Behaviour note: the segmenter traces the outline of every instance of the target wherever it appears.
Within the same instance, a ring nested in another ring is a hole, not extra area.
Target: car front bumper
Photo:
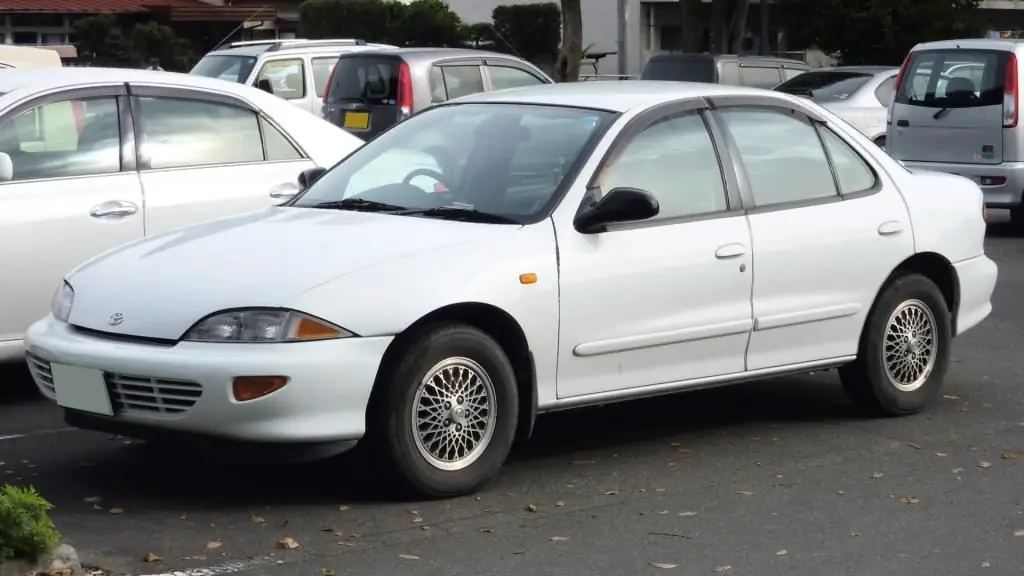
[[[353,443],[365,434],[367,405],[380,363],[392,337],[351,338],[311,342],[268,344],[231,344],[180,342],[172,346],[133,341],[82,331],[50,316],[33,324],[24,338],[31,375],[44,396],[56,401],[51,365],[58,364],[101,370],[114,411],[114,416],[68,411],[68,421],[89,428],[114,431],[124,429],[126,435],[140,436],[145,430],[234,441],[278,444]],[[283,388],[255,400],[240,402],[233,397],[232,382],[238,376],[287,376],[288,382]]]

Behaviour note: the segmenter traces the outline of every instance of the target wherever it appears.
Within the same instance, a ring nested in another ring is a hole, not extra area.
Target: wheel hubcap
[[[921,387],[928,378],[935,365],[937,356],[936,329],[935,318],[929,306],[918,300],[909,300],[900,304],[892,313],[886,326],[885,336],[882,349],[882,360],[888,379],[894,387],[905,392],[911,392]]]
[[[494,432],[496,415],[494,385],[485,370],[477,363],[467,358],[458,357],[443,360],[429,370],[421,381],[414,398],[412,420],[416,446],[421,456],[437,469],[448,471],[462,470],[476,461],[489,445]]]

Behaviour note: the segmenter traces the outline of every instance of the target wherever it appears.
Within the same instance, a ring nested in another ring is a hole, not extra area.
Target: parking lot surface
[[[359,456],[304,466],[225,466],[196,455],[170,454],[125,438],[67,429],[57,408],[38,398],[20,365],[0,372],[0,483],[31,484],[54,503],[55,524],[86,561],[124,574],[178,574],[189,576],[241,573],[271,576],[291,574],[426,575],[545,574],[907,575],[1024,574],[1024,300],[1024,240],[1009,230],[1003,214],[995,214],[986,249],[1001,268],[992,317],[957,341],[942,401],[932,410],[910,418],[875,420],[859,417],[844,400],[833,372],[759,382],[736,387],[542,416],[532,441],[518,449],[498,480],[477,496],[433,502],[393,502]]]

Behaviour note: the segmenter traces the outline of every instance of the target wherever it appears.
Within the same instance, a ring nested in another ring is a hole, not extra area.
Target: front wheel
[[[385,375],[379,397],[380,409],[370,424],[375,427],[392,470],[407,488],[421,497],[449,497],[475,492],[495,476],[507,457],[514,439],[518,414],[518,392],[513,368],[502,348],[492,337],[476,328],[460,324],[442,324],[421,331],[411,336],[396,367]]]
[[[839,370],[845,392],[854,403],[878,416],[901,416],[920,412],[938,397],[948,367],[952,337],[951,313],[940,290],[931,280],[921,275],[911,273],[897,277],[883,289],[869,315],[861,337],[857,360]]]

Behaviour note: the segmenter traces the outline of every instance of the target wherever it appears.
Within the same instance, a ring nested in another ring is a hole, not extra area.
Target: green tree
[[[120,30],[118,22],[115,16],[110,14],[98,14],[75,21],[72,25],[72,35],[80,58],[91,62],[104,63],[116,58],[120,39]]]
[[[559,51],[562,20],[560,5],[553,2],[498,5],[492,12],[493,27],[492,32],[493,38],[500,49],[511,52],[538,64],[549,65],[554,62]]]
[[[192,53],[191,45],[188,40],[178,37],[170,27],[153,21],[136,24],[124,38],[123,49],[129,60],[136,65],[145,65],[154,61],[163,69],[171,71],[183,71],[188,69]]]
[[[837,56],[844,65],[866,64],[899,65],[909,50],[919,42],[951,38],[978,37],[982,31],[977,11],[979,0],[782,0],[779,7],[788,22],[802,22],[788,32],[790,39],[798,44],[815,45],[824,52]]]
[[[305,0],[299,7],[301,36],[312,39],[339,38],[350,38],[361,39],[371,42],[394,42],[394,35],[392,31],[392,20],[403,10],[381,0]]]
[[[392,33],[398,40],[397,44],[421,46],[446,46],[455,47],[460,46],[468,39],[459,16],[451,10],[443,0],[414,0],[399,11],[397,21],[391,22]]]

